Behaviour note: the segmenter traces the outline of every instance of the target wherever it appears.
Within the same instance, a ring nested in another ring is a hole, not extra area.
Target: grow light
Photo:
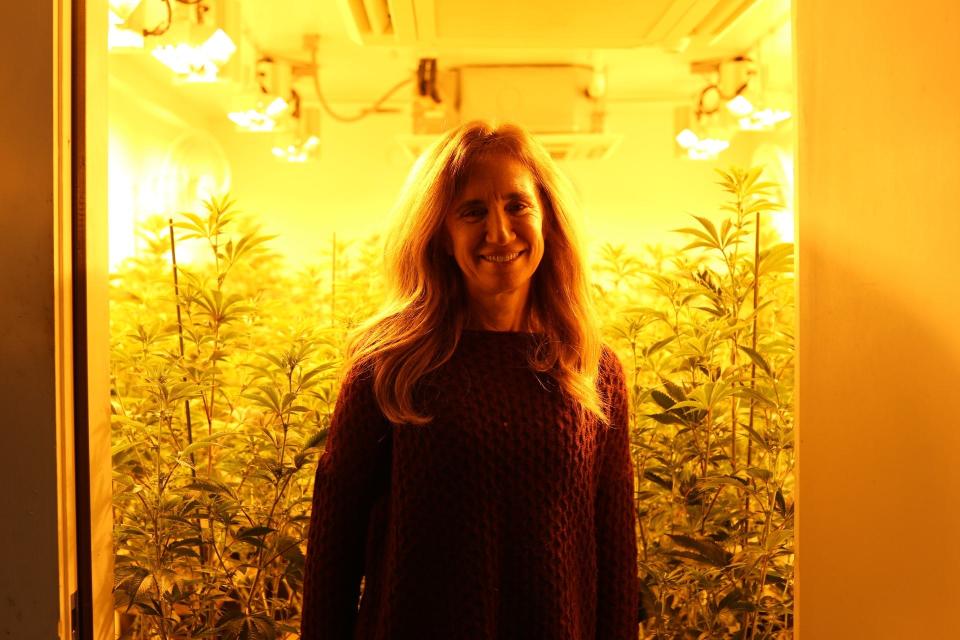
[[[142,49],[144,45],[144,37],[142,33],[130,28],[125,28],[126,20],[111,9],[108,13],[109,24],[108,31],[108,47],[110,50],[119,49]]]
[[[727,109],[736,116],[746,116],[753,112],[754,108],[753,104],[748,99],[742,95],[737,95],[726,103]]]
[[[275,157],[294,163],[302,163],[312,159],[319,149],[319,137],[311,135],[302,142],[293,142],[287,145],[275,145],[272,151]]]
[[[264,107],[262,99],[256,106],[248,109],[228,112],[228,118],[244,130],[256,132],[266,132],[276,130],[278,116],[288,109],[289,105],[282,97],[278,97]]]
[[[701,138],[688,127],[679,133],[675,139],[680,146],[685,149],[689,158],[696,160],[706,160],[714,158],[721,152],[728,148],[730,144],[730,141],[713,138]]]
[[[152,50],[153,56],[179,76],[190,82],[211,82],[216,81],[219,68],[227,62],[236,50],[236,46],[230,37],[221,29],[217,29],[213,34],[199,45],[193,45],[183,42],[158,46]]]
[[[752,113],[747,116],[740,119],[739,122],[741,129],[748,130],[766,130],[772,128],[778,123],[791,118],[791,113],[787,111],[775,109],[767,108]]]

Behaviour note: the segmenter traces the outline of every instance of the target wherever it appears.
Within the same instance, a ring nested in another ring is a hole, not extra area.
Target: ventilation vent
[[[370,45],[386,45],[409,44],[414,42],[413,23],[408,21],[407,28],[398,30],[394,22],[394,13],[388,0],[340,0],[348,31],[353,39],[359,43]],[[411,10],[402,16],[410,21],[414,20],[414,14]]]
[[[568,49],[658,47],[674,50],[689,47],[745,48],[736,33],[745,25],[754,38],[790,14],[790,0],[647,0],[631,2],[620,0],[485,0],[481,2],[458,0],[339,0],[348,31],[358,43],[368,45],[423,45],[442,51],[465,47],[478,48],[501,47],[513,49],[554,48],[561,46]]]

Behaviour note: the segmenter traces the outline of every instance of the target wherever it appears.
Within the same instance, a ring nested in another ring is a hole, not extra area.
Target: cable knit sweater
[[[302,628],[302,640],[634,640],[638,634],[638,591],[632,472],[627,430],[627,399],[622,368],[614,353],[604,347],[598,386],[611,408],[610,427],[579,417],[575,405],[549,376],[536,374],[526,364],[526,352],[534,342],[532,334],[466,331],[451,360],[421,381],[414,401],[435,420],[425,426],[389,424],[376,406],[370,374],[348,373],[341,388],[325,452],[317,468],[305,571]]]

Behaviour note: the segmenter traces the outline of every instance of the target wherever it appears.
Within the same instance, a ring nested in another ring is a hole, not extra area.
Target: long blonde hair
[[[504,153],[520,161],[531,172],[545,208],[545,253],[531,281],[529,309],[544,339],[529,355],[530,368],[549,375],[585,410],[606,423],[605,410],[596,387],[601,346],[599,331],[590,296],[584,252],[569,186],[544,148],[521,127],[511,124],[496,125],[476,120],[450,131],[417,160],[401,193],[395,212],[396,220],[386,242],[385,255],[388,298],[382,310],[354,334],[348,348],[344,372],[357,368],[372,371],[374,393],[383,414],[393,423],[426,424],[432,419],[414,408],[413,393],[418,380],[451,359],[467,322],[467,294],[458,265],[443,248],[445,214],[465,185],[474,162],[486,152]]]

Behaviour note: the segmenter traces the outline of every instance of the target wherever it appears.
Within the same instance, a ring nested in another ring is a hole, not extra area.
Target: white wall
[[[796,6],[800,110],[799,165],[799,356],[799,629],[804,640],[960,637],[960,544],[960,424],[955,407],[960,376],[960,283],[958,279],[960,119],[956,116],[960,97],[955,68],[960,58],[960,5],[954,2],[926,0],[916,2],[799,0]]]

